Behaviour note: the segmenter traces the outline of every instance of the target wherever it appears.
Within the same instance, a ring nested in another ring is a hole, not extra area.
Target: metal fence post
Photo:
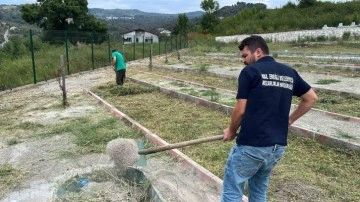
[[[160,44],[161,40],[160,42],[160,36],[158,37],[159,51],[159,56],[161,54],[161,50],[160,48],[161,42]]]
[[[165,54],[166,60],[165,58],[165,63],[168,63],[167,48],[167,44],[168,38],[165,38]]]
[[[92,66],[92,70],[94,70],[94,32],[92,32],[92,39],[91,48],[91,52]]]
[[[110,48],[110,37],[109,33],[107,34],[108,38],[108,54],[109,64],[111,64],[111,56],[110,53],[111,55]]]
[[[135,37],[137,36],[134,36],[133,47],[133,60],[137,59],[135,57]]]
[[[178,49],[178,35],[176,35],[175,45],[176,49],[177,51]]]
[[[61,77],[61,81],[59,77],[59,79],[60,89],[61,87],[63,100],[62,102],[63,106],[66,106],[67,104],[67,97],[66,88],[65,81],[66,83],[65,76],[65,71],[63,55],[61,55],[60,58],[60,66],[61,70],[60,68],[61,75],[58,75]]]
[[[33,80],[35,85],[37,81],[36,80],[36,73],[35,62],[34,51],[33,40],[32,35],[32,31],[30,28],[30,48],[32,59],[33,76]]]
[[[170,52],[172,52],[173,43],[172,42],[172,34],[170,37]]]
[[[145,57],[145,35],[144,33],[143,40],[143,60]]]
[[[122,37],[122,52],[124,56],[125,54],[125,41],[123,35]]]
[[[182,49],[182,45],[181,42],[182,44],[181,36],[180,34],[179,39],[179,47],[180,51]]]
[[[150,58],[149,64],[149,68],[151,72],[152,70],[152,63],[153,49],[153,39],[151,38],[150,53],[150,57],[149,60]]]
[[[67,44],[68,38],[68,33],[66,29],[65,31],[65,41],[66,55],[66,59],[67,67],[68,75],[70,75],[69,62],[68,46],[68,42]]]

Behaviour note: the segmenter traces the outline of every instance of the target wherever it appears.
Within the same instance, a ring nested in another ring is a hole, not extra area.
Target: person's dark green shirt
[[[123,56],[122,55],[122,54],[117,51],[116,51],[112,53],[112,58],[114,59],[115,57],[116,61],[114,66],[114,70],[117,71],[124,69],[126,69],[126,64]]]

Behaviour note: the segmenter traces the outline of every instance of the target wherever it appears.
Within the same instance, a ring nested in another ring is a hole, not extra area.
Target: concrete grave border
[[[120,120],[124,122],[131,127],[141,133],[151,142],[159,146],[167,145],[168,143],[152,132],[125,114],[120,111],[116,108],[89,90],[84,88],[84,92],[97,100],[99,104],[106,108],[112,114]],[[222,188],[222,180],[203,167],[181,152],[177,149],[173,149],[166,152],[171,156],[174,157],[186,167],[192,171],[192,173],[199,177],[201,179],[215,186],[216,190],[220,192]],[[245,196],[243,196],[242,202],[248,202],[248,198]]]

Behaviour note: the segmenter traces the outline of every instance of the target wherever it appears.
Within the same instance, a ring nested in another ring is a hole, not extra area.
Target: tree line
[[[275,9],[265,9],[261,7],[248,7],[243,9],[235,15],[219,20],[212,29],[211,35],[234,35],[241,34],[264,33],[279,32],[314,29],[321,29],[325,24],[329,27],[337,27],[341,22],[344,25],[350,25],[353,21],[358,25],[360,22],[360,15],[358,11],[360,10],[360,1],[342,2],[335,3],[331,2],[325,2],[313,0],[298,0],[297,4],[289,2],[281,8]]]
[[[178,34],[185,35],[190,32],[217,35],[228,35],[288,31],[312,29],[318,29],[326,25],[330,27],[335,27],[342,23],[345,25],[349,25],[354,22],[359,25],[360,19],[358,12],[360,9],[360,2],[356,1],[335,3],[331,2],[324,2],[316,0],[299,0],[295,3],[289,2],[281,8],[273,9],[268,9],[265,4],[259,3],[253,4],[251,3],[239,2],[231,6],[220,7],[219,3],[215,0],[203,0],[199,6],[204,10],[204,14],[200,17],[196,18],[190,18],[184,13],[180,14],[176,17],[171,19],[162,25],[166,28],[170,29],[176,35]],[[81,31],[104,33],[108,32],[113,33],[128,31],[132,24],[130,23],[125,23],[121,26],[115,21],[106,22],[97,18],[88,12],[87,4],[87,0],[70,0],[66,1],[48,0],[38,0],[33,4],[26,4],[21,7],[20,11],[22,19],[31,24],[34,24],[44,30],[58,30]],[[151,32],[155,32],[154,28],[148,27],[145,29]],[[155,16],[151,21],[155,22],[161,18]],[[148,17],[142,19],[145,23]]]

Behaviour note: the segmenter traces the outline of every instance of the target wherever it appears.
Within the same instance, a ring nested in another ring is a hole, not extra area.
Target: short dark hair
[[[112,52],[113,53],[119,50],[116,49],[113,49]]]
[[[252,35],[248,37],[242,40],[242,41],[238,47],[240,50],[241,51],[243,50],[245,46],[249,46],[248,47],[252,54],[253,53],[254,53],[257,48],[260,48],[263,52],[265,54],[269,54],[269,50],[268,46],[266,42],[261,36],[256,35]]]

